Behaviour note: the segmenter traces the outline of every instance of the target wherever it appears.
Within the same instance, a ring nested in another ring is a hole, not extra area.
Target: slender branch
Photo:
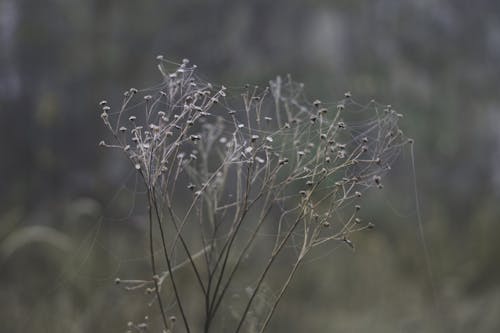
[[[161,220],[160,215],[157,215],[158,226],[159,226],[162,243],[162,247],[164,252],[164,256],[166,261],[169,274],[174,293],[183,321],[185,327],[187,332],[188,333],[190,332],[190,328],[188,322],[182,303],[180,295],[174,278],[172,265],[168,251],[165,237]],[[150,205],[154,202],[153,198],[154,194],[151,188],[148,188],[148,198]]]
[[[159,309],[161,313],[163,324],[166,330],[170,329],[168,323],[166,316],[159,289],[159,284],[156,267],[155,260],[154,248],[153,227],[153,216],[151,203],[149,199],[148,209],[149,229],[149,244],[150,258],[153,277],[154,287],[155,293],[158,301]],[[148,193],[148,199],[149,197],[149,191]]]
[[[301,263],[303,258],[302,254],[301,254],[293,266],[293,267],[281,289],[277,297],[273,303],[272,307],[269,312],[259,333],[263,333],[267,327],[271,319],[272,318],[277,307],[279,302],[282,298],[285,292],[288,288],[292,279],[294,276],[298,268]]]

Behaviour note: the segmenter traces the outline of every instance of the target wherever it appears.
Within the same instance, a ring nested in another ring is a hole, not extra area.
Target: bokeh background
[[[116,276],[143,272],[145,241],[142,213],[129,168],[120,157],[96,147],[106,133],[99,117],[98,101],[104,98],[117,104],[124,89],[151,86],[159,80],[155,58],[158,53],[176,62],[186,57],[199,66],[202,76],[227,85],[264,84],[276,75],[290,73],[306,85],[307,95],[334,102],[349,89],[358,101],[390,103],[406,117],[401,121],[407,135],[415,138],[415,162],[426,241],[430,255],[427,263],[417,222],[411,155],[404,151],[382,193],[374,193],[367,211],[377,225],[377,232],[355,236],[356,251],[340,246],[327,253],[316,253],[305,267],[309,272],[298,275],[272,323],[272,332],[500,332],[500,323],[500,69],[500,1],[490,0],[368,0],[364,1],[278,0],[269,1],[201,0],[154,1],[110,0],[0,0],[0,332],[124,332],[128,321],[155,314],[142,296],[126,293],[112,285]]]

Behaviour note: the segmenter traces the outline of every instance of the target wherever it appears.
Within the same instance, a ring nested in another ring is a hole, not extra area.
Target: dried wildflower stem
[[[162,320],[164,325],[165,329],[169,329],[169,327],[160,293],[160,290],[157,277],[157,273],[155,259],[154,250],[153,227],[153,216],[151,203],[148,197],[149,204],[148,205],[149,234],[149,246],[150,254],[151,266],[153,277],[154,288],[160,311]]]
[[[272,317],[273,316],[278,304],[282,298],[285,292],[288,288],[299,267],[299,266],[302,262],[302,260],[306,254],[301,252],[297,260],[294,264],[291,271],[289,273],[286,280],[282,286],[279,293],[274,301],[270,310],[267,315],[261,328],[259,331],[261,333],[265,331]]]
[[[275,251],[273,252],[260,276],[254,289],[249,299],[239,322],[237,328],[235,332],[238,333],[241,329],[252,304],[252,303],[258,292],[265,278],[276,258],[281,251],[291,235],[301,220],[302,218],[302,212],[287,233],[285,237],[281,242]]]
[[[237,301],[242,310],[234,322],[235,332],[240,332],[246,324],[256,327],[249,312],[257,307],[254,302],[277,259],[286,247],[295,248],[297,255],[277,294],[265,311],[260,331],[264,332],[304,258],[312,248],[334,241],[341,241],[353,248],[350,234],[372,228],[372,224],[361,224],[359,201],[363,192],[370,187],[382,188],[382,178],[406,141],[396,124],[400,115],[390,107],[374,103],[361,105],[352,100],[349,93],[335,106],[317,100],[311,103],[304,97],[302,84],[296,83],[290,78],[272,80],[267,88],[246,87],[241,94],[240,106],[230,105],[226,98],[228,93],[224,86],[217,87],[198,78],[187,60],[169,72],[170,63],[159,56],[159,68],[164,81],[156,87],[142,91],[133,88],[125,92],[121,107],[114,114],[105,100],[101,102],[103,121],[115,140],[115,144],[99,143],[104,147],[121,149],[141,176],[147,195],[149,222],[149,254],[153,278],[149,280],[124,280],[125,289],[155,292],[164,328],[168,333],[173,333],[173,324],[167,318],[160,291],[168,278],[175,301],[174,313],[181,313],[184,331],[198,330],[190,319],[192,308],[203,307],[204,320],[200,329],[205,333],[222,328],[220,308],[235,301],[227,296],[230,290],[244,289],[237,273],[245,271],[245,260],[257,246],[269,247],[267,261],[259,263],[258,275],[248,299]],[[175,274],[179,267],[186,267],[198,286],[199,299],[186,299],[187,287]],[[167,266],[158,277],[158,260],[154,251],[156,237]],[[262,233],[272,232],[273,238],[265,238]],[[345,209],[350,212],[343,218]]]
[[[162,248],[164,252],[164,256],[166,261],[170,279],[174,293],[183,321],[185,327],[187,332],[190,332],[189,324],[182,304],[182,299],[180,296],[178,288],[174,278],[173,269],[167,247],[164,233],[162,224],[159,213],[157,209],[157,205],[153,195],[151,195],[151,190],[148,190],[148,196],[150,201],[155,208],[157,221],[158,221],[158,226],[160,230],[160,234],[162,243]],[[158,289],[157,281],[155,279],[156,289],[157,291]],[[160,305],[160,298],[157,294],[159,303]],[[151,212],[151,206],[147,209]],[[153,243],[152,237],[149,243]],[[149,218],[153,218],[150,213]],[[190,256],[190,260],[192,263],[192,259]],[[157,276],[155,272],[155,276]],[[151,259],[154,260],[154,258]]]

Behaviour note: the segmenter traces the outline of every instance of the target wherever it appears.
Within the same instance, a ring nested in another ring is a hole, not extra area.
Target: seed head
[[[190,137],[191,141],[196,142],[200,140],[201,140],[201,136],[199,135],[190,135]]]
[[[352,241],[344,237],[343,241],[350,247],[352,248],[350,249],[354,249],[354,245]]]
[[[288,161],[288,158],[283,158],[282,160],[281,158],[278,162],[279,165],[283,165],[288,163],[289,159]]]

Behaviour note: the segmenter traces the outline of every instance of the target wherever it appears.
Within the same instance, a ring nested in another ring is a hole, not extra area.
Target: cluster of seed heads
[[[373,228],[373,223],[364,221],[360,215],[363,192],[370,187],[383,188],[383,178],[398,155],[400,148],[409,141],[397,125],[401,115],[391,107],[372,101],[365,105],[357,103],[348,91],[339,102],[325,103],[319,100],[308,101],[303,91],[303,85],[290,79],[278,77],[265,87],[249,86],[230,89],[204,81],[196,75],[196,67],[186,60],[169,71],[169,62],[159,55],[158,64],[163,80],[157,87],[143,90],[132,88],[124,92],[121,106],[114,108],[105,101],[100,101],[101,117],[114,138],[112,143],[100,142],[101,146],[122,150],[140,175],[159,208],[158,219],[169,215],[173,230],[169,245],[173,248],[181,241],[185,252],[194,251],[181,238],[191,220],[197,222],[203,244],[208,244],[206,258],[224,257],[240,245],[233,243],[237,233],[254,228],[249,234],[249,243],[258,241],[259,230],[266,228],[275,235],[272,256],[276,256],[287,243],[299,244],[299,260],[313,247],[332,241],[340,241],[353,248],[354,244],[349,237],[353,232]],[[218,272],[220,260],[205,259],[206,272]],[[190,205],[176,208],[174,197],[190,196]],[[136,284],[153,292],[157,280]],[[204,293],[221,293],[220,300],[225,294],[218,288]],[[256,221],[247,223],[250,209]],[[244,224],[249,225],[245,230],[239,227]],[[213,306],[219,306],[215,296]]]

